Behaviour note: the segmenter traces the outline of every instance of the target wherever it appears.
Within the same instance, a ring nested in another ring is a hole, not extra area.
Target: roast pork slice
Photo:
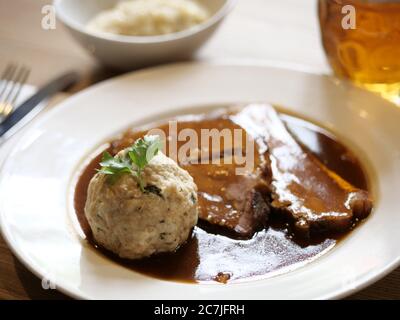
[[[271,168],[271,206],[273,210],[290,218],[293,223],[294,231],[303,237],[307,237],[315,233],[342,232],[350,229],[356,219],[362,219],[368,216],[372,209],[371,197],[367,191],[356,188],[323,165],[317,158],[299,144],[288,131],[273,106],[262,104],[254,104],[246,107],[232,117],[233,121],[244,129],[256,139],[261,139],[267,145]]]

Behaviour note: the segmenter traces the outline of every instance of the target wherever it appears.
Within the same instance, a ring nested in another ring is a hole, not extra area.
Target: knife
[[[49,97],[60,91],[64,90],[76,83],[79,78],[78,74],[75,72],[69,72],[54,79],[42,88],[38,90],[35,94],[24,102],[17,108],[6,118],[0,124],[0,138],[4,138],[5,134],[8,136],[9,131],[13,128],[32,111],[41,103],[44,99]]]

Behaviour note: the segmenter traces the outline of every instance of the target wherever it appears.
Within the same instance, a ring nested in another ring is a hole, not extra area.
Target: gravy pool
[[[85,217],[84,212],[88,185],[98,166],[101,154],[92,160],[82,173],[76,186],[74,200],[75,207],[79,222],[89,241],[96,249],[113,260],[137,272],[161,279],[185,282],[233,282],[264,278],[294,269],[311,261],[333,248],[344,235],[333,235],[323,238],[315,238],[309,242],[297,239],[293,236],[288,223],[272,213],[269,223],[269,227],[257,233],[250,239],[246,240],[233,238],[217,228],[201,221],[194,229],[190,238],[185,245],[178,249],[175,253],[159,255],[138,261],[132,261],[121,259],[104,249],[98,247],[92,239],[90,229]],[[324,129],[304,120],[290,115],[282,114],[282,118],[295,138],[313,153],[329,168],[358,188],[368,190],[368,179],[360,162],[354,154],[333,135]],[[206,182],[201,180],[198,169],[185,167],[193,176],[200,191],[207,188]],[[132,138],[139,137],[140,133],[132,133]],[[167,127],[167,123],[158,127]],[[198,125],[201,126],[201,120]]]

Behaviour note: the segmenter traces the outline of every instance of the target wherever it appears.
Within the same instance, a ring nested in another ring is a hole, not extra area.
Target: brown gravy
[[[101,252],[113,260],[138,272],[161,279],[189,282],[222,282],[265,278],[277,273],[285,272],[307,263],[335,246],[342,236],[332,235],[327,238],[315,239],[307,243],[294,238],[287,223],[272,214],[268,228],[259,232],[250,240],[234,239],[223,234],[221,230],[202,222],[194,229],[191,238],[177,252],[170,254],[163,254],[139,261],[132,261],[121,259],[106,250],[97,247],[92,240],[90,229],[84,215],[84,207],[86,200],[88,184],[93,176],[98,165],[101,155],[99,155],[87,166],[80,177],[75,190],[74,202],[77,216],[82,228],[90,242]],[[368,190],[368,181],[365,173],[357,157],[331,134],[324,129],[301,119],[287,115],[281,115],[288,128],[296,138],[300,142],[312,152],[329,168],[337,173],[356,187]],[[185,168],[191,173],[190,168]]]

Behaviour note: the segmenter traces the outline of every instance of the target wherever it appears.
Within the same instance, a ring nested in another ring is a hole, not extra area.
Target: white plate
[[[335,298],[347,295],[373,282],[397,266],[400,258],[400,218],[399,214],[400,166],[400,110],[375,96],[324,76],[269,67],[179,64],[129,74],[97,85],[69,99],[36,122],[21,139],[9,156],[3,167],[0,182],[0,216],[3,235],[16,255],[37,275],[54,281],[58,289],[74,297],[84,298],[139,299],[217,299]],[[263,280],[229,285],[197,285],[163,281],[141,275],[116,264],[98,254],[83,242],[78,233],[71,200],[71,184],[82,159],[105,139],[132,124],[155,119],[161,114],[183,113],[194,106],[217,105],[251,101],[266,101],[282,105],[335,131],[355,150],[364,161],[372,178],[376,202],[373,214],[333,250],[311,263],[294,271]]]

